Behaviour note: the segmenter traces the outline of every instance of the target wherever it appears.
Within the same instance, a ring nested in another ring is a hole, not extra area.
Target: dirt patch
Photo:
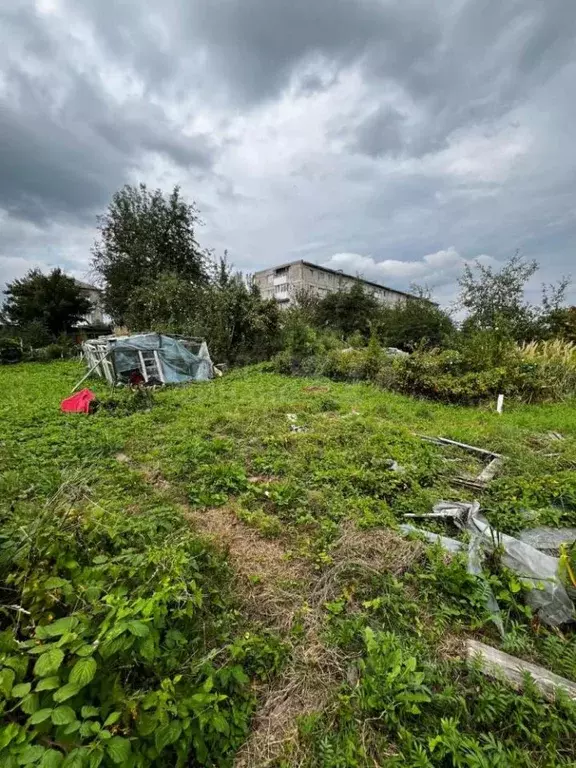
[[[332,552],[333,565],[317,580],[311,595],[311,601],[317,607],[333,598],[339,589],[338,584],[341,574],[352,568],[362,571],[379,575],[388,572],[398,577],[410,569],[425,553],[425,544],[417,541],[410,541],[393,531],[385,529],[359,530],[349,525],[336,543]]]
[[[271,475],[253,475],[248,478],[248,482],[255,484],[267,484],[272,483],[279,482],[279,478]]]
[[[464,636],[454,634],[446,631],[443,635],[437,647],[436,652],[439,659],[452,662],[461,660],[466,658],[466,643],[468,638]]]
[[[344,666],[345,662],[335,649],[326,647],[319,638],[320,618],[316,611],[307,615],[305,636],[299,644],[294,647],[291,661],[282,675],[267,691],[263,697],[263,702],[254,720],[249,738],[238,754],[233,768],[261,768],[275,764],[282,758],[289,760],[292,766],[300,763],[298,757],[303,748],[299,743],[298,720],[302,716],[323,710],[345,676]]]
[[[260,620],[266,620],[268,625],[284,631],[289,630],[295,615],[302,607],[303,601],[309,590],[312,573],[307,564],[300,560],[292,559],[279,542],[263,538],[253,529],[238,520],[233,511],[227,508],[214,508],[203,510],[195,510],[188,508],[184,514],[197,530],[210,537],[217,545],[226,549],[229,560],[238,577],[238,589],[250,614]]]
[[[337,541],[332,553],[333,560],[335,564],[345,563],[351,560],[364,562],[371,569],[380,572],[389,572],[397,576],[407,572],[423,555],[426,548],[422,542],[409,540],[392,530],[384,529],[359,530],[351,526],[347,526],[341,538]]]
[[[184,515],[198,532],[212,539],[215,545],[226,550],[229,561],[236,573],[238,590],[247,614],[256,620],[266,622],[266,626],[285,632],[289,631],[295,616],[301,609],[310,588],[312,571],[306,562],[292,558],[279,541],[264,538],[237,518],[233,510],[227,507],[200,509],[191,508],[179,490],[162,476],[160,470],[138,464],[125,454],[120,453],[115,458],[140,473],[144,479],[160,492],[168,495],[177,502]]]
[[[325,393],[329,391],[329,387],[325,386],[306,386],[308,387],[304,387],[302,391],[303,391],[307,393]]]

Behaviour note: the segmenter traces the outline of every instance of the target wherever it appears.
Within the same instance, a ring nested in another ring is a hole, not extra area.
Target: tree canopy
[[[22,278],[9,283],[4,291],[7,297],[2,311],[9,322],[22,327],[38,324],[54,337],[68,331],[90,311],[92,305],[73,278],[65,275],[58,267],[46,276],[37,269],[32,269]]]
[[[553,319],[561,313],[566,291],[571,279],[564,277],[555,284],[543,286],[541,305],[533,304],[526,299],[526,289],[529,281],[540,268],[536,261],[526,262],[517,252],[498,271],[477,261],[474,267],[467,265],[458,281],[460,288],[458,305],[468,313],[463,325],[463,331],[497,331],[500,335],[507,336],[518,341],[543,337],[552,333]]]
[[[332,328],[347,336],[357,332],[361,333],[367,339],[370,335],[372,322],[378,313],[380,306],[378,300],[364,289],[363,285],[359,281],[354,283],[349,290],[341,290],[330,293],[318,301],[315,311],[315,323],[320,327]]]
[[[422,297],[408,299],[393,306],[382,307],[378,321],[378,335],[386,346],[397,347],[406,351],[411,351],[417,347],[441,347],[456,329],[449,315],[434,303]]]
[[[200,221],[195,205],[185,202],[177,185],[168,196],[160,190],[151,191],[143,184],[136,186],[127,185],[115,193],[106,213],[98,218],[99,238],[92,247],[93,267],[105,284],[105,308],[116,322],[124,322],[129,307],[131,294],[137,289],[156,280],[163,274],[169,274],[198,285],[208,282],[208,254],[199,247],[194,232]]]

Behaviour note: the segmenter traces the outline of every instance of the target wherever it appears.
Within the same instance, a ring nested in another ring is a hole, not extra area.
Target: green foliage
[[[425,674],[417,670],[417,662],[415,657],[406,654],[402,649],[397,637],[391,633],[376,633],[369,626],[363,631],[366,648],[366,657],[359,662],[360,682],[354,692],[359,708],[369,716],[378,716],[385,726],[397,726],[401,721],[405,721],[408,716],[421,714],[420,705],[429,703],[431,699],[431,692],[424,684]]]
[[[131,295],[139,287],[149,285],[166,273],[194,285],[206,283],[208,278],[208,256],[197,244],[195,231],[199,223],[198,213],[194,205],[184,202],[177,185],[167,197],[159,189],[151,191],[143,184],[136,186],[127,185],[115,193],[106,213],[99,218],[99,238],[93,246],[93,267],[105,283],[105,307],[117,323],[124,322],[128,313]]]
[[[349,290],[340,290],[328,294],[318,301],[315,310],[315,324],[322,328],[330,328],[339,332],[344,336],[348,336],[356,332],[367,338],[370,334],[371,326],[380,306],[378,300],[364,288],[363,283],[359,281],[354,283]]]
[[[275,301],[263,301],[256,285],[249,282],[239,273],[233,274],[225,259],[221,259],[210,284],[203,297],[204,303],[196,321],[196,333],[207,339],[212,354],[216,360],[226,361],[231,364],[244,364],[268,359],[280,349],[281,338],[280,321],[280,311]]]
[[[231,765],[252,724],[259,691],[286,687],[285,672],[296,673],[308,692],[326,688],[333,693],[299,721],[300,745],[288,744],[278,766],[548,766],[574,763],[574,703],[544,701],[529,684],[521,695],[467,667],[462,660],[462,642],[469,634],[572,679],[576,677],[575,634],[568,625],[558,634],[538,624],[527,607],[523,585],[493,558],[481,580],[467,572],[465,557],[448,558],[442,549],[404,540],[392,530],[407,512],[427,512],[439,498],[473,498],[451,484],[453,476],[482,466],[464,453],[423,442],[417,434],[442,435],[501,452],[508,459],[481,499],[483,511],[499,529],[511,532],[541,524],[575,525],[576,411],[571,403],[512,406],[502,414],[417,400],[363,384],[278,376],[258,368],[235,371],[220,380],[154,392],[153,408],[101,409],[85,419],[59,413],[58,404],[82,373],[78,362],[60,361],[36,366],[5,366],[1,369],[0,512],[0,700],[4,706],[0,764],[60,765]],[[201,539],[181,513],[187,498],[195,521],[221,512],[237,537],[249,525],[250,549],[261,544],[264,556],[255,574],[242,561],[240,578],[232,579],[224,550]],[[246,585],[254,605],[262,590],[292,627],[279,638],[265,609],[254,623],[245,608]],[[502,643],[486,609],[486,580],[500,601],[507,636]],[[317,332],[317,347],[326,359],[341,355]],[[367,347],[350,352],[357,370],[371,361]],[[94,391],[105,398],[107,385],[95,380]],[[444,523],[434,524],[437,531],[459,536]],[[265,570],[272,551],[273,579]]]
[[[537,261],[525,262],[517,252],[498,272],[493,267],[477,261],[474,268],[467,264],[458,282],[460,286],[459,305],[468,313],[463,325],[464,332],[479,330],[489,330],[513,340],[520,341],[540,338],[554,332],[557,323],[561,321],[561,307],[569,282],[569,278],[562,278],[557,285],[544,288],[541,306],[533,305],[526,301],[525,296],[526,285],[539,268]]]
[[[322,350],[312,330],[302,325],[299,336],[312,342],[299,344],[300,357],[293,351],[283,352],[274,359],[274,367],[277,372],[328,376],[333,379],[346,381],[371,380],[384,388],[452,403],[473,404],[504,394],[528,402],[563,399],[576,391],[576,366],[572,352],[566,357],[537,354],[533,347],[519,347],[508,339],[499,337],[491,331],[476,331],[460,336],[458,350],[417,348],[409,355],[391,358],[378,344],[373,335],[367,348]]]
[[[432,302],[423,299],[409,299],[391,306],[386,306],[381,309],[378,319],[378,334],[383,346],[396,347],[408,352],[421,347],[432,348],[445,346],[455,334],[455,327],[448,314]]]
[[[548,336],[553,337],[561,338],[571,342],[576,343],[576,306],[568,307],[556,307],[551,310],[547,317],[548,327]]]
[[[69,330],[90,311],[91,304],[73,278],[67,276],[57,267],[48,275],[44,275],[37,269],[32,269],[22,278],[7,284],[5,291],[7,298],[3,307],[3,311],[9,321],[15,325],[31,328],[31,324],[36,324],[43,332],[55,337]]]
[[[4,516],[0,559],[3,583],[21,612],[7,614],[11,621],[0,637],[0,674],[3,696],[2,708],[9,724],[0,755],[19,764],[32,748],[43,760],[47,741],[57,745],[56,754],[87,764],[96,755],[102,765],[150,765],[158,759],[182,765],[191,752],[201,764],[208,758],[219,763],[243,739],[254,703],[244,665],[259,670],[271,653],[281,660],[270,641],[237,642],[221,649],[218,667],[210,661],[202,638],[220,636],[222,619],[208,611],[207,604],[224,612],[223,589],[226,571],[218,557],[190,533],[176,515],[158,510],[134,522],[84,509],[61,508],[50,505],[39,516],[29,505],[19,505],[16,512]]]
[[[202,286],[191,282],[174,273],[165,273],[134,287],[126,301],[125,320],[130,328],[141,330],[151,330],[167,334],[191,334],[190,319],[196,309],[203,306],[203,293]]]
[[[223,258],[216,267],[208,270],[207,279],[201,283],[194,283],[175,274],[163,274],[135,289],[130,295],[125,318],[130,327],[137,329],[147,329],[163,333],[177,333],[204,338],[208,344],[212,358],[216,361],[237,364],[266,360],[280,348],[280,313],[275,302],[262,300],[256,286],[248,284],[240,273],[233,274]]]
[[[16,340],[8,338],[0,338],[0,364],[11,364],[20,362],[23,355],[20,345]]]

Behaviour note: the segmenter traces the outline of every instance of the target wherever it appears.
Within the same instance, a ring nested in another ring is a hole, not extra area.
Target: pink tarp
[[[61,403],[61,411],[64,412],[89,413],[90,409],[90,403],[97,398],[94,393],[89,389],[87,388],[65,399]]]

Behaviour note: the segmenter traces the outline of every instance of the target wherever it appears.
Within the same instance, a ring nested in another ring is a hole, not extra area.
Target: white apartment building
[[[303,260],[299,260],[256,272],[253,276],[255,283],[259,286],[263,299],[274,299],[279,302],[281,306],[290,306],[299,292],[307,292],[322,297],[328,293],[340,290],[347,290],[355,283],[361,283],[365,290],[383,303],[392,304],[412,298],[418,298],[411,294],[394,289],[388,288],[377,283],[321,266]]]

